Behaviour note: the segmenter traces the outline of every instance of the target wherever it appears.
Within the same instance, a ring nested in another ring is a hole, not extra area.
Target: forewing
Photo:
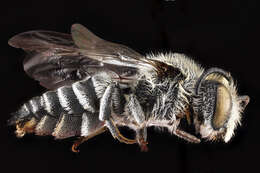
[[[78,24],[74,24],[71,28],[71,32],[72,38],[77,47],[80,48],[80,53],[85,56],[103,63],[103,64],[107,64],[116,65],[122,67],[130,67],[138,69],[143,68],[154,68],[151,61],[148,60],[143,56],[137,52],[123,45],[110,42],[107,41],[100,38],[99,38],[82,25]]]
[[[75,46],[72,39],[70,35],[62,33],[50,31],[44,31],[38,30],[40,31],[31,31],[18,34],[11,38],[8,43],[12,46],[16,48],[21,48],[27,51],[39,51],[48,49],[53,48],[62,48],[75,47]]]
[[[24,61],[24,69],[29,76],[39,81],[41,85],[49,89],[55,89],[61,86],[70,84],[87,76],[91,76],[100,71],[105,71],[110,74],[115,80],[121,83],[130,83],[137,80],[140,69],[162,71],[157,61],[147,59],[143,56],[131,49],[123,45],[118,44],[106,41],[96,36],[83,26],[79,24],[74,24],[71,29],[71,34],[72,35],[49,31],[31,31],[19,34],[9,40],[9,44],[14,47],[24,49],[28,54],[27,58]]]
[[[108,71],[117,73],[113,75],[120,75],[128,77],[136,75],[137,69],[129,67],[119,68],[115,65],[105,64],[103,63],[83,55],[74,43],[71,36],[72,35],[49,31],[30,31],[28,32],[22,33],[15,36],[9,40],[9,44],[14,47],[24,49],[28,54],[24,61],[24,69],[28,75],[35,79],[39,81],[41,85],[49,89],[55,89],[59,87],[64,85],[68,85],[89,75],[92,75],[100,71]],[[95,46],[95,40],[90,46]],[[98,37],[94,38],[98,40]]]
[[[79,68],[79,64],[82,58],[76,55],[76,48],[70,35],[56,32],[48,31],[29,31],[17,35],[11,38],[8,43],[12,46],[17,48],[21,48],[25,50],[28,54],[24,61],[24,69],[29,76],[41,82],[40,84],[49,89],[54,89],[64,84],[69,83],[77,78],[77,72]]]

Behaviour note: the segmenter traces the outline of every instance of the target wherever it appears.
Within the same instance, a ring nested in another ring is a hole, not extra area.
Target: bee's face
[[[250,100],[248,96],[238,96],[237,93],[236,88],[230,76],[228,81],[225,77],[218,75],[213,75],[211,74],[202,81],[200,85],[199,91],[197,94],[197,98],[195,98],[193,103],[195,115],[194,120],[195,127],[197,132],[202,136],[200,137],[210,140],[215,140],[219,139],[228,142],[231,138],[236,127],[240,122],[242,112]]]

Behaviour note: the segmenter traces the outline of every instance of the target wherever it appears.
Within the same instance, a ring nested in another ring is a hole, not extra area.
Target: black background
[[[259,9],[258,1],[220,0],[215,1],[203,0],[178,0],[174,2],[129,0],[125,1],[121,0],[115,1],[106,0],[80,1],[11,1],[1,2],[0,12],[1,32],[0,38],[1,80],[1,147],[1,169],[10,172],[25,172],[29,173],[36,172],[127,172],[167,172],[185,173],[214,172],[259,172],[259,120],[257,99],[259,98],[259,65],[258,61],[259,39],[259,19],[256,14]],[[243,116],[242,126],[236,130],[236,135],[228,145],[221,142],[203,142],[199,144],[190,144],[165,132],[158,132],[149,128],[149,152],[145,153],[140,152],[138,146],[122,144],[112,138],[109,133],[102,134],[85,143],[80,147],[81,151],[79,154],[71,153],[70,148],[74,139],[68,139],[57,142],[50,137],[43,137],[28,135],[21,139],[17,139],[13,133],[14,128],[6,126],[6,120],[10,117],[10,113],[16,110],[19,105],[28,99],[45,91],[37,82],[29,78],[23,71],[22,62],[25,53],[21,50],[15,49],[7,45],[8,39],[18,33],[30,30],[41,29],[69,33],[72,23],[81,23],[102,38],[127,45],[143,54],[150,52],[179,52],[188,54],[205,67],[219,67],[231,72],[233,76],[238,82],[239,93],[249,95],[251,100]]]

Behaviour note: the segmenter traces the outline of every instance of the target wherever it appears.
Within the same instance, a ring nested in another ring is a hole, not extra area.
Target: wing
[[[81,72],[82,63],[83,59],[87,64],[92,64],[91,59],[85,59],[77,54],[77,49],[70,35],[66,34],[48,31],[31,31],[19,34],[10,39],[8,43],[12,46],[17,48],[21,48],[25,50],[28,54],[24,61],[24,69],[29,76],[39,81],[41,85],[49,89],[54,89],[62,85],[68,84],[83,77],[84,73]]]
[[[126,46],[106,41],[96,36],[83,26],[79,24],[74,24],[71,28],[71,34],[72,35],[49,31],[30,31],[19,34],[10,39],[8,43],[14,47],[24,49],[28,54],[24,61],[24,69],[29,76],[39,81],[41,85],[49,89],[55,89],[61,86],[70,84],[85,77],[101,71],[105,71],[111,73],[114,77],[114,79],[122,83],[130,83],[136,80],[141,69],[154,70],[159,72],[165,70],[160,67],[166,66],[161,63],[148,59]]]
[[[105,64],[109,64],[121,66],[126,67],[140,68],[142,67],[153,68],[153,65],[146,59],[141,55],[135,51],[123,45],[118,44],[106,41],[100,38],[99,38],[92,33],[83,26],[79,24],[74,24],[71,28],[71,34],[73,39],[76,46],[80,48],[79,51],[84,55],[91,58],[91,59],[96,60]]]

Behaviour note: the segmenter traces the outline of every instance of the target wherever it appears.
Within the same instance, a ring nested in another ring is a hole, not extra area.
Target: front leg
[[[112,94],[113,94],[115,88],[115,84],[113,83],[111,83],[106,89],[100,101],[99,119],[101,121],[105,121],[105,125],[109,130],[114,138],[116,138],[121,142],[128,144],[132,144],[136,143],[136,140],[133,140],[125,138],[120,132],[113,121],[112,117],[111,116],[112,98]]]
[[[168,127],[171,132],[175,135],[189,142],[194,143],[200,143],[200,139],[199,139],[195,136],[189,133],[184,131],[179,128],[178,127],[181,120],[182,119],[178,119],[169,127]]]
[[[193,135],[190,134],[182,130],[178,129],[177,128],[174,132],[175,135],[181,138],[182,138],[187,141],[193,143],[200,143],[201,142],[200,139],[199,139]]]

